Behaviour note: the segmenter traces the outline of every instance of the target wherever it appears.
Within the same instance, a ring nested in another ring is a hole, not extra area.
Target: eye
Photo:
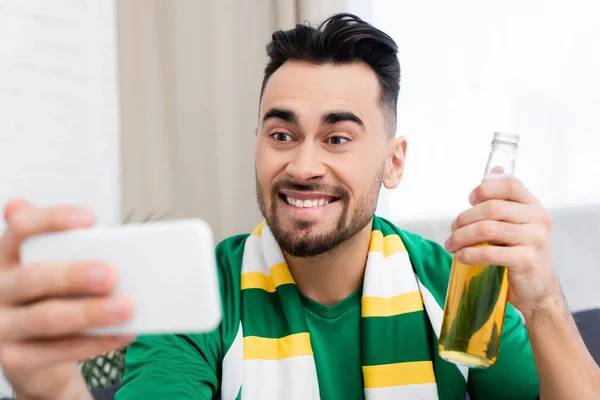
[[[292,140],[293,138],[289,134],[282,132],[275,132],[270,135],[270,137],[279,142],[287,142]]]
[[[348,138],[341,136],[333,136],[329,138],[328,137],[327,141],[329,144],[336,145],[342,145],[350,141]]]

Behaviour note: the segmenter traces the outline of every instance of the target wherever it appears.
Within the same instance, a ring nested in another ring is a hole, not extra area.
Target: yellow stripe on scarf
[[[275,292],[276,288],[277,287],[284,284],[293,284],[295,283],[286,263],[274,264],[270,269],[270,276],[265,275],[260,272],[249,272],[241,274],[241,290],[255,288],[262,289],[269,292]]]
[[[383,253],[384,258],[389,256],[395,253],[402,252],[407,252],[407,251],[399,236],[395,234],[389,235],[384,237],[381,231],[375,230],[371,232],[371,237],[369,249],[369,252],[378,252]]]
[[[251,234],[261,236],[262,234],[263,227],[266,225],[266,221],[263,220],[254,230]]]
[[[361,313],[362,317],[385,317],[409,313],[423,310],[423,305],[420,292],[411,292],[407,293],[403,293],[390,298],[386,298],[371,296],[363,297],[361,301],[362,305],[362,309]]]
[[[298,333],[276,339],[253,336],[244,337],[243,341],[244,357],[245,360],[259,359],[264,360],[276,360],[305,355],[313,355],[309,333]]]
[[[364,387],[368,389],[407,385],[436,383],[433,365],[432,361],[419,361],[417,362],[409,362],[371,366],[363,366]]]

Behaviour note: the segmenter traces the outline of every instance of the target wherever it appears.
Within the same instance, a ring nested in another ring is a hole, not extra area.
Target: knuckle
[[[514,177],[510,177],[507,182],[508,189],[510,193],[514,193],[518,192],[521,188],[522,185],[520,180]]]
[[[452,249],[454,245],[455,237],[459,232],[459,231],[452,233],[447,239],[445,243],[445,247],[449,249]]]
[[[30,298],[36,295],[40,290],[40,286],[46,281],[42,279],[36,268],[30,267],[26,267],[28,268],[23,268],[18,271],[17,276],[15,280],[14,290],[19,293],[19,298]]]
[[[54,301],[43,307],[38,307],[38,308],[32,317],[32,327],[36,327],[32,331],[37,331],[52,335],[59,333],[63,324],[67,321],[69,321],[69,316],[62,313],[60,308]]]
[[[492,200],[487,202],[485,207],[484,212],[487,217],[494,217],[499,215],[501,211],[501,206],[499,201],[495,200]]]
[[[548,238],[548,236],[545,230],[541,229],[535,229],[532,234],[533,240],[533,244],[538,248],[544,247],[546,245]]]
[[[540,214],[540,220],[543,225],[544,226],[549,229],[551,229],[553,224],[553,219],[552,215],[548,210],[542,209],[541,213]]]
[[[76,330],[80,330],[104,325],[110,322],[108,313],[106,311],[105,301],[100,299],[84,299],[81,304],[74,306],[70,316],[72,323],[72,329]]]
[[[104,306],[104,302],[94,300],[90,300],[86,307],[82,307],[80,311],[80,319],[82,327],[86,327],[97,326],[105,324],[108,320],[106,311]]]
[[[10,338],[8,338],[9,332],[8,330],[11,325],[10,324],[9,316],[5,309],[1,307],[0,312],[0,346]]]
[[[19,369],[23,361],[23,357],[19,354],[20,352],[17,346],[7,344],[0,347],[0,364],[5,371],[9,371]]]
[[[7,230],[9,230],[15,237],[20,238],[27,236],[28,231],[26,222],[26,218],[28,217],[29,210],[18,210],[10,220],[7,225]]]
[[[533,270],[535,268],[536,262],[536,258],[537,258],[534,250],[530,248],[530,250],[523,253],[522,258],[522,262],[523,268],[527,271]]]
[[[85,283],[84,275],[87,270],[85,263],[81,265],[75,264],[65,264],[60,269],[60,273],[56,277],[59,283],[60,290],[66,293],[79,290],[83,290],[85,288],[84,281]]]
[[[456,221],[457,228],[463,227],[466,223],[466,219],[465,212],[463,211],[457,216]]]
[[[492,246],[483,246],[477,249],[480,251],[479,262],[482,264],[489,264],[493,263],[493,259],[494,249]]]
[[[47,224],[49,230],[58,230],[62,229],[65,225],[68,219],[71,212],[69,208],[65,207],[56,207],[49,210],[47,214]]]
[[[7,202],[4,208],[4,218],[7,223],[16,211],[23,208],[27,208],[31,207],[31,203],[23,198],[14,198]]]
[[[488,198],[486,197],[488,192],[487,185],[482,184],[480,185],[474,189],[473,193],[477,199],[484,199]]]
[[[479,223],[478,234],[484,238],[489,239],[495,235],[496,231],[496,224],[492,221],[483,221]]]

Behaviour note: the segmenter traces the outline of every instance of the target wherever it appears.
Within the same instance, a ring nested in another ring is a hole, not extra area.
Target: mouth
[[[301,192],[279,192],[279,197],[289,205],[294,207],[301,208],[312,208],[323,207],[335,202],[339,200],[339,198],[334,196],[319,193]]]

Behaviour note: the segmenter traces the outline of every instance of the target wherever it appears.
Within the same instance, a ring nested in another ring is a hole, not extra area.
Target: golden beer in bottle
[[[468,265],[458,262],[454,256],[445,305],[441,332],[438,346],[439,356],[450,362],[474,368],[486,368],[492,366],[497,359],[508,297],[508,284],[506,267],[496,265]],[[513,175],[518,147],[519,136],[513,134],[495,133],[493,139],[483,179],[484,181]],[[478,246],[486,246],[491,244],[482,243]]]

